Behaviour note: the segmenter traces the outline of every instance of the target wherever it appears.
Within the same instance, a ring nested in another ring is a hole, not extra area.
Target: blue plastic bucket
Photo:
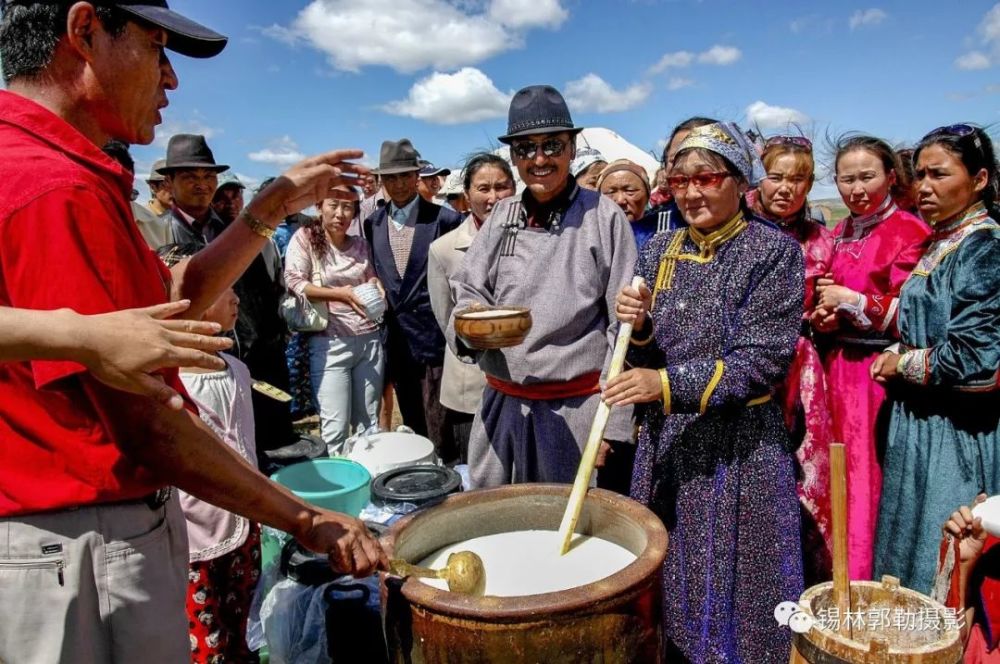
[[[364,466],[351,460],[340,458],[321,458],[301,462],[281,469],[271,476],[274,481],[286,487],[306,501],[316,506],[357,517],[370,501],[371,476]]]

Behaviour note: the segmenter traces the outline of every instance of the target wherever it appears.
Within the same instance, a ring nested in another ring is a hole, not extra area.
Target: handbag
[[[292,291],[286,291],[279,302],[279,313],[291,331],[296,332],[320,332],[325,330],[328,324],[329,309],[325,301],[314,302],[306,297],[301,297]],[[309,249],[313,271],[311,277],[311,283],[316,286],[323,287],[319,263],[316,258],[311,245]]]

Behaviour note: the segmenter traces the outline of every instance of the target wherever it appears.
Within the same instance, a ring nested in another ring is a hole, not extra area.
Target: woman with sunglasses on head
[[[817,302],[810,319],[815,331],[823,334],[818,343],[825,347],[824,360],[835,441],[845,444],[848,485],[848,558],[850,579],[865,580],[872,578],[872,559],[882,475],[876,452],[876,425],[885,394],[884,387],[873,381],[868,372],[872,362],[895,338],[890,323],[897,310],[899,290],[923,252],[930,230],[922,221],[895,206],[892,194],[897,182],[898,164],[893,150],[881,139],[863,135],[847,135],[836,143],[835,172],[836,185],[851,214],[835,230],[834,254],[829,273],[817,281]]]
[[[882,354],[870,369],[874,379],[891,387],[892,405],[884,463],[885,481],[878,521],[875,572],[897,575],[905,586],[928,593],[934,578],[939,526],[959,503],[967,503],[980,492],[995,496],[1000,490],[1000,238],[1000,215],[998,211],[998,169],[993,145],[984,130],[966,124],[935,129],[923,138],[914,151],[917,200],[922,217],[934,227],[929,246],[903,287],[896,320],[901,345]]]
[[[766,175],[756,190],[749,191],[746,196],[747,204],[756,215],[773,223],[798,242],[805,260],[805,295],[803,323],[791,369],[778,394],[793,441],[797,446],[796,455],[800,467],[798,488],[803,518],[802,538],[806,587],[830,580],[832,572],[830,538],[832,533],[829,487],[829,445],[832,440],[832,424],[827,396],[827,387],[821,359],[812,339],[808,318],[816,304],[815,287],[817,280],[829,272],[834,244],[832,233],[810,215],[807,196],[814,182],[813,146],[810,140],[802,136],[774,136],[766,141],[762,157]]]
[[[797,243],[766,223],[755,222],[741,206],[742,194],[763,177],[763,169],[752,145],[735,124],[721,123],[694,129],[681,145],[667,177],[688,227],[654,236],[641,253],[636,271],[650,287],[623,289],[616,301],[618,319],[635,324],[629,356],[631,369],[608,382],[604,396],[609,405],[641,404],[641,425],[631,496],[653,509],[667,525],[671,541],[663,571],[664,626],[671,656],[693,662],[786,662],[791,633],[777,624],[772,611],[782,601],[797,599],[803,588],[799,509],[796,492],[794,458],[780,407],[770,396],[786,375],[799,336],[803,297],[803,257]]]

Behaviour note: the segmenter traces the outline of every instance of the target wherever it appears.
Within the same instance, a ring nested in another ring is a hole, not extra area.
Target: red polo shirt
[[[68,308],[87,315],[166,302],[169,271],[145,244],[133,220],[129,200],[133,177],[69,124],[39,105],[13,93],[0,90],[0,306],[45,310]],[[139,498],[159,488],[147,471],[126,460],[104,422],[115,414],[102,412],[87,398],[79,378],[86,368],[73,362],[36,361],[0,364],[0,517]],[[169,383],[184,394],[176,371],[165,373]]]

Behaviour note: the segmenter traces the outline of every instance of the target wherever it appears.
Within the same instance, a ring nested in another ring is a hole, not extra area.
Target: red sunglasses
[[[666,181],[668,186],[675,195],[680,192],[686,192],[692,182],[698,190],[719,188],[723,181],[732,174],[728,172],[703,172],[691,176],[681,175],[667,176]]]

